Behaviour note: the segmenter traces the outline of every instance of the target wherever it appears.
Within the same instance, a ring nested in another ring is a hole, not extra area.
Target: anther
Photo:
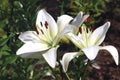
[[[92,24],[91,26],[91,30],[93,33],[94,30],[94,26]]]
[[[80,26],[79,31],[82,35],[82,28]]]
[[[88,18],[86,18],[85,22],[84,20],[85,23],[90,21],[90,20],[89,16]]]
[[[35,26],[35,30],[38,35],[39,33],[36,27]]]
[[[43,30],[42,29],[40,30],[42,34],[44,34]]]
[[[88,28],[86,28],[86,32],[88,33]]]
[[[44,24],[46,28],[47,30],[48,28],[48,23],[49,22],[45,21],[45,24]]]
[[[43,28],[43,25],[41,21],[40,23]]]

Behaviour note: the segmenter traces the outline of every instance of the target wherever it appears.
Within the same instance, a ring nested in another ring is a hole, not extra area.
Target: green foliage
[[[38,0],[5,0],[0,0],[0,80],[28,80],[30,76],[30,72],[33,70],[33,66],[32,68],[34,61],[38,62],[37,61],[39,60],[33,60],[34,59],[29,60],[25,60],[20,58],[21,57],[16,56],[16,52],[17,50],[21,45],[22,44],[20,40],[18,39],[19,33],[28,30],[34,30],[36,16],[37,12],[40,9],[41,5],[37,3],[39,2],[42,3],[42,1]],[[42,73],[41,74],[42,76]],[[39,77],[40,79],[40,76]]]
[[[77,14],[75,12],[77,12],[78,14],[79,11],[83,11],[83,12],[91,14],[95,17],[98,16],[103,12],[104,12],[103,8],[105,5],[105,1],[101,0],[71,0],[71,1],[69,5],[69,6],[74,12],[73,14]]]

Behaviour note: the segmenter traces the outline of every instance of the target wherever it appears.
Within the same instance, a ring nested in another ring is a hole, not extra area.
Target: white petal
[[[72,24],[76,26],[78,26],[81,21],[81,20],[83,16],[83,12],[79,12],[75,19],[73,20]]]
[[[57,52],[57,50],[58,46],[53,48],[52,48],[49,50],[44,54],[42,54],[44,58],[47,62],[52,68],[55,68],[56,64]]]
[[[58,23],[59,33],[69,24],[69,23],[73,18],[71,16],[67,15],[63,15],[59,17],[58,16],[57,25]]]
[[[77,27],[73,28],[73,33],[76,34],[78,33],[79,29],[79,28],[86,19],[87,17],[88,19],[89,15],[84,15],[83,17],[83,12],[80,12],[74,20],[72,24],[73,25]]]
[[[87,15],[84,15],[81,20],[79,24],[80,27],[84,21],[89,17],[88,13]]]
[[[30,42],[26,43],[19,49],[18,50],[16,53],[18,54],[16,55],[19,55],[24,58],[39,58],[40,55],[44,53],[44,51],[48,50],[49,49],[48,45],[40,43],[35,43]]]
[[[97,55],[99,50],[99,46],[90,46],[92,47],[83,48],[82,51],[84,52],[88,59],[93,60],[95,59]]]
[[[95,30],[90,37],[90,41],[91,45],[100,45],[103,41],[106,35],[106,33],[108,30],[110,26],[110,22],[106,22],[106,23]]]
[[[119,57],[117,49],[113,46],[103,46],[105,47],[101,47],[100,49],[104,49],[110,52],[110,53],[113,57],[114,60],[117,66],[119,64],[118,60],[119,62]]]
[[[94,62],[93,64],[92,62],[92,67],[96,69],[101,69],[101,67],[96,63],[98,62]]]
[[[79,13],[73,21],[72,24],[73,25],[80,27],[81,25],[86,19],[87,17],[88,19],[89,15],[84,15],[83,17],[83,12],[79,12]]]
[[[41,21],[42,23],[42,25],[45,26],[45,22],[47,21],[49,28],[50,31],[49,31],[51,35],[51,36],[55,37],[57,35],[58,31],[58,27],[55,21],[51,15],[44,10],[46,9],[43,9],[39,11],[37,16],[36,25],[40,27],[41,25]]]
[[[66,72],[68,68],[69,62],[75,57],[79,55],[78,52],[72,52],[68,53],[65,53],[63,56],[61,61],[60,61],[62,65],[64,73],[65,72]]]
[[[19,39],[23,42],[25,43],[30,42],[40,42],[40,41],[38,37],[36,32],[34,31],[25,31],[27,32],[23,32],[19,35]]]
[[[69,25],[64,28],[64,30],[62,30],[60,34],[59,33],[59,37],[58,35],[55,41],[57,41],[59,38],[60,37],[67,33],[71,32],[76,33],[78,32],[79,28],[84,21],[89,15],[87,15],[83,16],[83,12],[80,12],[74,20],[73,19],[72,25]],[[70,21],[70,18],[69,19]],[[65,18],[65,20],[66,20],[66,19]]]
[[[56,39],[55,39],[53,44],[56,44],[60,41],[61,37],[62,37],[66,34],[70,32],[72,32],[72,31],[74,27],[73,25],[68,25],[68,26],[64,28],[66,29],[64,29],[57,35]]]
[[[68,33],[67,36],[78,48],[80,48],[84,47],[83,42],[82,44],[82,39],[79,38],[79,36],[77,36],[72,33]]]

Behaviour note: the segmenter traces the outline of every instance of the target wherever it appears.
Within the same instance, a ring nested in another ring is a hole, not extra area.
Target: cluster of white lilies
[[[104,49],[110,52],[110,53],[113,57],[114,61],[115,61],[116,65],[118,65],[119,57],[117,49],[113,46],[112,45],[104,46],[99,46],[103,41],[105,39],[106,33],[108,30],[110,26],[110,22],[107,22],[103,25],[99,27],[93,31],[91,29],[87,28],[85,24],[83,24],[83,23],[89,15],[83,15],[83,12],[81,12],[73,19],[71,16],[67,15],[63,15],[59,17],[58,18],[56,23],[55,21],[50,14],[45,11],[45,9],[41,9],[38,13],[36,21],[36,31],[27,31],[20,34],[19,39],[25,44],[17,51],[17,55],[19,55],[24,58],[38,58],[42,55],[48,64],[53,68],[55,68],[57,61],[57,50],[60,45],[59,44],[60,40],[67,41],[67,39],[68,39],[72,41],[76,47],[77,47],[81,50],[78,52],[71,52],[65,53],[60,61],[63,68],[63,71],[66,72],[68,68],[69,62],[74,58],[85,54],[89,60],[94,60],[96,57],[99,51],[100,50]],[[81,30],[79,33],[75,33],[78,32],[79,28],[81,28]]]

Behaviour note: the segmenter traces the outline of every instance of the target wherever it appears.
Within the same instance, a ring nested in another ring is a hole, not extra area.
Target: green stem
[[[82,80],[86,80],[85,79],[87,72],[87,68],[91,63],[89,60],[85,68],[84,73],[82,79]]]
[[[65,71],[66,77],[69,79],[67,80],[71,80],[67,73]]]

